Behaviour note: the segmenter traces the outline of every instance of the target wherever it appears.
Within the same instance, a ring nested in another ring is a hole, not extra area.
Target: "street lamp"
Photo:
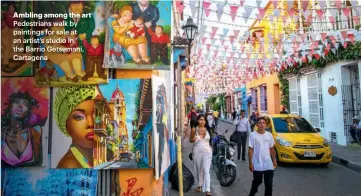
[[[198,26],[194,23],[192,18],[190,17],[189,17],[186,24],[182,26],[182,28],[185,32],[187,40],[188,40],[189,54],[190,56],[191,48],[191,44],[193,41],[195,37],[198,30]]]

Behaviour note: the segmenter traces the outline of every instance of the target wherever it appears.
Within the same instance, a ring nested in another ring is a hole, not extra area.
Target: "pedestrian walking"
[[[235,120],[237,116],[237,113],[234,107],[233,109],[232,118],[233,122]]]
[[[266,123],[266,119],[263,117],[259,117],[257,120],[257,125],[258,129],[250,134],[249,141],[249,149],[248,153],[249,159],[249,168],[252,173],[253,171],[253,178],[251,190],[249,196],[255,196],[258,190],[259,185],[261,184],[264,177],[265,191],[265,196],[272,196],[274,170],[274,168],[277,167],[275,156],[274,144],[275,144],[272,134],[269,132],[265,131]]]
[[[353,120],[353,124],[350,128],[350,134],[353,140],[351,143],[360,143],[361,145],[361,123],[358,117],[359,116],[355,116],[352,120]]]
[[[195,127],[198,114],[197,113],[194,107],[192,107],[192,108],[188,115],[188,120],[191,128]]]
[[[282,114],[288,114],[287,110],[286,112],[286,107],[283,106],[282,109],[283,110],[279,113]]]
[[[209,131],[206,128],[207,120],[204,115],[200,114],[197,118],[197,122],[196,127],[193,127],[191,133],[190,138],[190,142],[194,144],[193,149],[194,170],[195,172],[197,187],[197,192],[206,192],[206,195],[209,196],[211,195],[210,188],[210,170],[212,159],[212,154],[211,139]]]
[[[214,120],[214,124],[217,129],[218,121],[218,120],[220,112],[219,112],[216,110],[213,114]]]
[[[209,128],[212,128],[214,124],[213,113],[213,112],[211,109],[207,116],[207,119],[208,123],[207,123]]]
[[[234,122],[234,124],[237,128],[236,127],[237,142],[238,160],[240,160],[240,156],[242,153],[242,161],[245,162],[246,162],[246,147],[248,132],[251,132],[250,123],[247,117],[245,117],[245,110],[241,110],[241,116],[239,120],[237,118]]]

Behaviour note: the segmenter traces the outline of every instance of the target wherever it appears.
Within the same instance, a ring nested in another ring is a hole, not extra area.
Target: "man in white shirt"
[[[212,128],[213,126],[213,115],[212,117],[213,113],[211,110],[208,114],[207,119],[209,128]]]
[[[242,161],[245,162],[246,162],[246,147],[248,132],[250,133],[251,131],[250,125],[249,121],[247,117],[245,117],[245,110],[241,110],[241,116],[239,120],[235,119],[234,124],[236,127],[237,142],[238,160],[240,160],[240,155],[242,151]]]
[[[258,129],[250,134],[249,141],[249,150],[248,154],[249,158],[249,168],[252,173],[253,171],[253,178],[251,191],[249,196],[253,196],[257,193],[259,185],[262,184],[262,179],[264,175],[265,191],[265,196],[272,196],[273,179],[274,173],[274,169],[277,165],[275,155],[274,145],[275,143],[272,134],[266,131],[265,132],[266,124],[266,120],[263,116],[257,119],[257,125]]]

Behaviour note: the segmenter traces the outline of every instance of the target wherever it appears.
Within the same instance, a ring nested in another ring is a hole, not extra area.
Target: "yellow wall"
[[[247,92],[251,92],[251,88],[257,88],[257,92],[258,104],[257,109],[258,107],[258,112],[260,112],[260,90],[258,87],[265,84],[267,87],[267,104],[268,114],[275,114],[280,112],[281,106],[280,100],[281,92],[279,86],[279,80],[277,74],[271,74],[273,75],[268,75],[259,79],[255,80],[252,81],[246,84]]]

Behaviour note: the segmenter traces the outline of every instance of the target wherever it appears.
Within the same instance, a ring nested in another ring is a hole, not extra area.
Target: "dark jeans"
[[[265,192],[265,196],[272,196],[273,182],[274,170],[267,170],[265,171],[254,171],[253,174],[253,178],[251,191],[249,195],[250,196],[256,196],[254,195],[258,192],[258,188],[262,183],[263,176],[264,176]]]
[[[191,128],[195,127],[196,125],[196,120],[191,120],[190,123]]]
[[[214,118],[215,122],[215,126],[217,127],[218,123],[218,118]]]
[[[353,140],[355,140],[352,142],[361,142],[361,137],[360,132],[361,134],[360,130],[354,129],[355,128],[350,128],[350,134]]]
[[[236,132],[237,136],[237,143],[238,161],[240,158],[241,150],[242,152],[242,160],[246,160],[245,156],[246,154],[246,148],[247,144],[246,146],[247,140],[247,132],[241,132],[238,131]]]

